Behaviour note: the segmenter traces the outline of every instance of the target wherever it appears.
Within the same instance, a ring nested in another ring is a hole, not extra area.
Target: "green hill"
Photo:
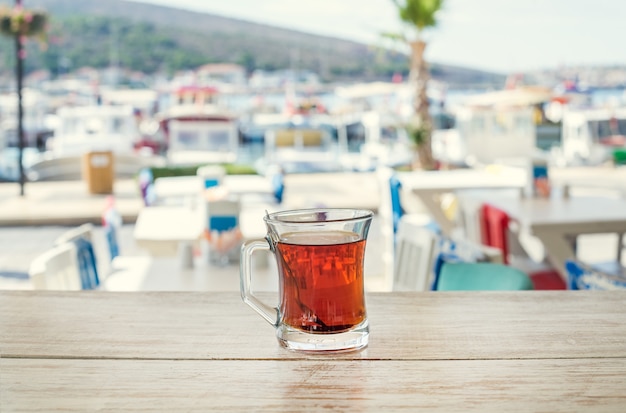
[[[289,68],[314,71],[326,81],[390,79],[394,72],[406,73],[408,69],[408,56],[345,40],[321,36],[208,14],[118,0],[24,0],[26,8],[47,10],[51,18],[47,51],[41,51],[33,41],[29,43],[26,70],[48,69],[55,74],[87,66],[101,68],[116,63],[125,68],[150,74],[158,72],[170,73],[182,69],[191,69],[207,63],[224,62],[241,64],[249,70],[260,69],[272,70]],[[502,75],[432,63],[431,68],[434,78],[453,85],[475,86],[480,85],[502,85],[504,80]],[[11,40],[3,38],[0,43],[4,52],[0,70],[8,73],[12,70],[14,59]],[[13,6],[13,0],[0,0],[0,5]]]

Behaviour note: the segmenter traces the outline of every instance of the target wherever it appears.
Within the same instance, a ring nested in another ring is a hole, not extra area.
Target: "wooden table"
[[[409,191],[418,197],[430,214],[437,222],[444,234],[451,235],[454,228],[454,222],[447,217],[441,206],[440,199],[441,195],[464,190],[496,190],[513,189],[523,191],[528,181],[525,171],[521,168],[494,168],[490,169],[468,169],[433,171],[418,171],[398,173],[399,178],[405,191]]]
[[[287,351],[278,346],[273,329],[240,300],[239,293],[131,293],[89,292],[11,292],[0,292],[0,407],[3,412],[38,411],[185,412],[228,411],[393,411],[492,412],[527,411],[626,412],[626,291],[564,291],[421,293],[379,293],[366,296],[371,330],[370,346],[359,353],[312,355]]]
[[[547,257],[552,265],[559,270],[565,278],[566,272],[564,266],[565,260],[576,258],[576,252],[572,241],[578,236],[584,234],[614,233],[621,234],[626,233],[626,200],[603,197],[564,197],[554,196],[549,198],[530,198],[492,197],[484,200],[505,211],[515,220],[530,233],[540,239],[545,249]],[[620,243],[616,253],[622,248]]]

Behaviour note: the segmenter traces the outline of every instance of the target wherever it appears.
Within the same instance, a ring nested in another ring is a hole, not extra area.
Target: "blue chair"
[[[622,267],[619,274],[609,274],[577,260],[566,260],[565,265],[568,277],[568,287],[572,290],[609,290],[626,289],[626,270]]]
[[[154,179],[152,171],[150,168],[144,168],[140,170],[138,177],[139,184],[142,197],[145,206],[149,206],[154,204],[155,202],[154,183]]]
[[[533,290],[533,283],[527,274],[520,270],[504,264],[480,262],[469,263],[465,262],[446,262],[442,266],[436,286],[436,291],[506,291]]]
[[[282,173],[278,173],[272,176],[272,181],[273,195],[275,200],[278,204],[282,203],[285,186],[284,180],[284,176]]]
[[[85,290],[98,288],[100,284],[100,278],[98,272],[96,255],[93,244],[93,239],[92,235],[93,229],[93,225],[88,223],[67,231],[55,240],[55,245],[61,245],[64,243],[70,243],[74,244],[76,252],[76,257],[81,284],[81,288]]]
[[[444,264],[449,263],[493,263],[502,264],[504,261],[501,250],[464,240],[456,240],[448,237],[440,236],[437,254],[433,261],[433,280],[431,286],[431,290],[436,290]]]
[[[402,185],[396,174],[392,174],[389,179],[390,192],[391,198],[391,208],[393,224],[393,231],[395,235],[397,233],[400,220],[405,212],[401,205],[400,194],[401,189]]]
[[[276,203],[281,204],[283,200],[284,193],[285,187],[285,175],[284,171],[282,167],[278,165],[273,164],[266,167],[265,175],[271,184],[273,198]]]
[[[391,210],[393,225],[393,229],[394,235],[397,234],[401,220],[406,214],[401,202],[401,196],[402,184],[396,173],[394,171],[389,178],[389,182],[391,206]],[[429,221],[423,225],[438,234],[441,233],[441,229],[433,219],[429,219]]]
[[[85,290],[97,289],[100,284],[100,280],[98,274],[96,261],[96,257],[92,243],[86,239],[82,238],[79,238],[74,241],[77,251],[77,259],[81,281],[82,289]]]

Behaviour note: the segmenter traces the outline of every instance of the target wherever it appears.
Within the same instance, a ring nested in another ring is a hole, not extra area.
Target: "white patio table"
[[[593,167],[574,167],[560,168],[554,167],[550,169],[550,180],[553,186],[558,187],[565,187],[569,191],[579,189],[585,189],[608,190],[622,197],[626,197],[626,167],[603,167],[595,166]]]
[[[193,268],[193,261],[192,248],[193,244],[199,241],[203,233],[202,216],[199,208],[192,208],[184,206],[153,206],[142,208],[138,214],[133,233],[134,238],[137,245],[147,250],[153,256],[170,256],[180,254],[181,264],[184,268]]]
[[[181,176],[179,177],[164,177],[156,179],[154,183],[154,190],[155,196],[159,203],[184,203],[189,200],[192,203],[199,199],[201,194],[204,189],[202,179],[198,176]],[[226,175],[223,179],[223,185],[228,194],[237,196],[250,195],[273,196],[273,189],[270,181],[266,177],[258,175]]]
[[[603,197],[571,197],[553,196],[549,198],[529,197],[525,198],[489,196],[485,197],[483,192],[483,200],[503,210],[522,227],[521,230],[526,230],[541,241],[545,249],[546,255],[550,262],[565,277],[566,272],[564,266],[565,260],[575,258],[576,252],[572,240],[582,234],[614,233],[621,234],[626,233],[626,200]]]
[[[528,182],[527,172],[520,168],[495,167],[488,169],[468,169],[433,171],[418,171],[397,173],[404,191],[409,191],[418,197],[431,215],[439,225],[444,234],[451,235],[454,228],[454,222],[447,217],[441,206],[440,199],[441,195],[466,190],[501,190],[512,189],[519,190],[521,196]]]
[[[163,256],[180,255],[182,268],[193,268],[193,260],[192,247],[201,240],[205,229],[205,224],[203,220],[204,215],[201,208],[191,208],[183,206],[153,206],[141,208],[137,218],[133,234],[137,245],[146,249],[152,256]],[[266,210],[273,212],[272,206],[260,204],[253,204],[243,207],[239,213],[239,224],[243,239],[263,238],[266,233],[265,225],[263,219]]]

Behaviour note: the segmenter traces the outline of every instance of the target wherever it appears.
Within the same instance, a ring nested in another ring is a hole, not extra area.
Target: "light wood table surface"
[[[143,292],[130,293],[92,292],[0,292],[0,412],[45,411],[157,412],[255,411],[456,411],[505,412],[509,411],[584,412],[626,412],[626,291],[601,292],[585,291],[450,293],[379,293],[366,296],[371,329],[370,346],[361,352],[318,355],[291,352],[279,347],[272,328],[240,300],[239,293]]]

